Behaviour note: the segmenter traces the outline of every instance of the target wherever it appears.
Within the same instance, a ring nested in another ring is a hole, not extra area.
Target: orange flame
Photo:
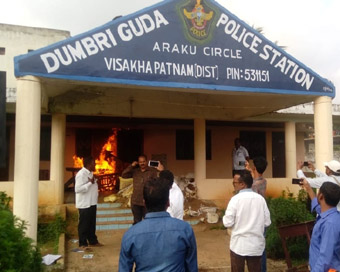
[[[99,156],[95,161],[96,165],[94,174],[99,175],[110,174],[115,173],[116,169],[116,162],[115,157],[117,157],[117,129],[113,129],[113,135],[110,136],[107,141],[102,148],[101,152]],[[74,166],[75,168],[79,168],[83,167],[83,158],[80,158],[75,155],[73,157],[74,162]]]
[[[83,166],[83,158],[78,157],[75,155],[73,156],[74,164],[74,168],[82,168]]]

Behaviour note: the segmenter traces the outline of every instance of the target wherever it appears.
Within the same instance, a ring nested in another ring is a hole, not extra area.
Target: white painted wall
[[[14,75],[14,57],[20,55],[28,53],[28,50],[33,50],[41,48],[59,41],[71,36],[69,31],[41,28],[37,28],[5,24],[0,24],[0,47],[5,47],[5,55],[0,55],[0,71],[6,71],[7,90],[8,92],[10,88],[14,93],[11,92],[11,97],[6,98],[8,102],[15,102],[16,79]]]

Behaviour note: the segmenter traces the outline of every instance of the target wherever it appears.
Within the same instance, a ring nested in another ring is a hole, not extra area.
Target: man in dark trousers
[[[85,250],[88,246],[103,246],[98,241],[95,233],[96,231],[96,216],[98,196],[98,187],[96,178],[93,176],[93,172],[95,169],[95,160],[91,157],[85,157],[84,160],[84,167],[80,170],[78,172],[75,178],[75,189],[76,207],[79,211],[78,235],[79,237],[79,246]]]
[[[144,218],[146,213],[146,209],[144,203],[143,194],[143,190],[145,183],[149,180],[158,176],[158,172],[164,170],[164,167],[159,163],[157,168],[148,166],[147,159],[146,155],[141,155],[138,157],[138,161],[139,162],[135,161],[124,170],[122,174],[122,178],[133,178],[133,192],[131,198],[131,209],[133,214],[134,220],[134,224],[138,223]]]
[[[169,186],[165,179],[156,178],[148,181],[144,187],[144,197],[147,213],[144,220],[132,226],[124,235],[122,239],[119,263],[119,272],[132,271],[135,264],[135,271],[183,271],[194,272],[198,271],[197,258],[197,249],[195,236],[192,227],[186,222],[177,218],[173,218],[165,211],[169,205]]]

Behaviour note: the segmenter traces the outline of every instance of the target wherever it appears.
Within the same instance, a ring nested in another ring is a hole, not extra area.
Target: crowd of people
[[[198,271],[196,238],[192,228],[187,222],[183,221],[184,209],[184,200],[182,192],[174,180],[174,175],[160,163],[155,167],[148,166],[146,155],[142,155],[122,172],[123,178],[133,178],[133,193],[131,199],[131,208],[133,215],[133,226],[127,230],[122,239],[119,263],[119,271],[152,271]],[[231,231],[230,238],[230,251],[231,271],[239,272],[244,270],[246,263],[249,272],[267,271],[266,264],[266,230],[271,224],[270,213],[265,199],[266,195],[267,182],[263,175],[267,165],[266,159],[262,157],[253,158],[253,164],[249,165],[249,155],[247,150],[240,145],[239,139],[235,139],[235,147],[233,151],[233,186],[236,194],[230,199],[222,219],[223,225]],[[306,190],[312,201],[311,209],[318,214],[311,238],[309,263],[311,271],[340,271],[340,216],[337,206],[339,210],[340,192],[340,163],[334,160],[325,163],[326,170],[324,174],[315,168],[312,163],[308,161],[308,166],[315,174],[316,178],[306,178],[302,170],[304,166],[303,162],[299,162],[297,166],[297,175],[300,180],[300,186]],[[90,157],[84,159],[84,167],[77,173],[75,186],[76,200],[76,207],[79,211],[79,222],[78,226],[79,246],[85,249],[92,246],[103,246],[97,239],[95,232],[96,219],[96,209],[98,197],[98,187],[96,179],[93,175],[94,165],[94,159]],[[316,196],[313,188],[319,188]]]

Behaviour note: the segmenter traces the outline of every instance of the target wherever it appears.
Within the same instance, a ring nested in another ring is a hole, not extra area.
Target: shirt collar
[[[320,216],[322,218],[324,218],[330,215],[331,214],[336,213],[338,212],[336,207],[334,207],[326,211],[321,213]]]
[[[170,217],[170,214],[168,212],[164,211],[160,212],[150,212],[146,214],[145,219],[157,218],[164,217]]]
[[[88,168],[83,167],[84,171],[89,174],[92,172],[87,169]]]
[[[253,192],[252,188],[247,188],[240,190],[239,193],[248,192]]]

